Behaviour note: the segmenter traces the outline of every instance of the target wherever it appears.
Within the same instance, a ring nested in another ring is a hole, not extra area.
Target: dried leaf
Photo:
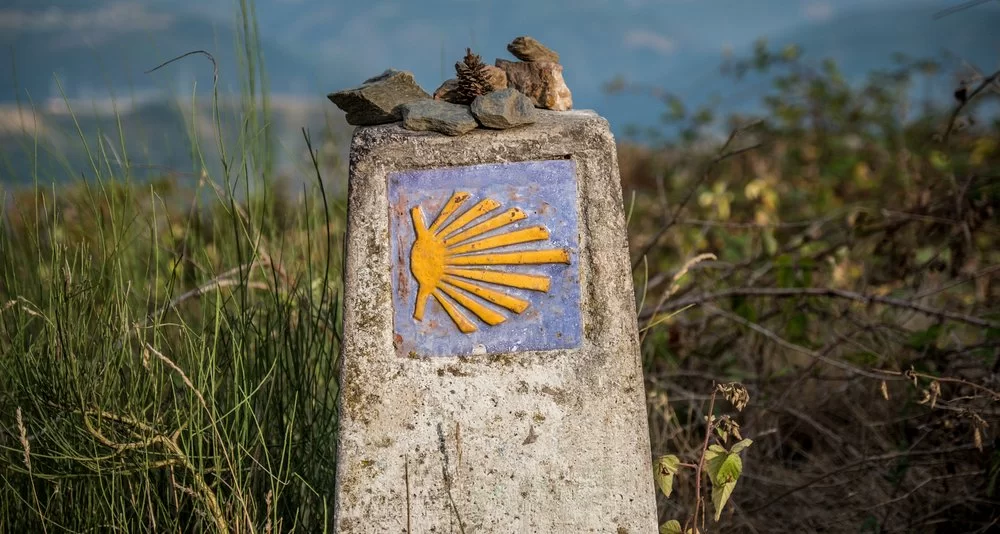
[[[730,382],[732,383],[718,384],[717,389],[738,411],[742,411],[748,403],[750,399],[749,394],[745,386],[738,382]]]
[[[889,395],[887,386],[887,382],[883,380],[880,385],[880,390],[883,397],[887,402],[889,399]]]

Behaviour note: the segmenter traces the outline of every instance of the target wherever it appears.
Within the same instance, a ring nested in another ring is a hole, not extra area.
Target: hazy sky
[[[532,35],[560,52],[566,78],[582,106],[606,105],[600,87],[619,73],[629,79],[667,87],[682,94],[696,94],[707,79],[722,84],[717,68],[725,50],[744,54],[758,37],[792,37],[799,42],[812,40],[806,54],[817,61],[827,53],[868,70],[870,60],[887,60],[896,47],[921,54],[936,53],[940,47],[966,47],[959,53],[990,47],[992,57],[1000,57],[991,47],[997,33],[988,30],[962,42],[963,26],[954,20],[975,18],[974,9],[950,20],[951,26],[931,22],[932,12],[963,4],[967,0],[259,0],[255,1],[261,36],[268,43],[265,56],[275,86],[299,94],[321,94],[357,83],[390,67],[412,71],[428,92],[454,74],[453,65],[469,45],[487,61],[508,56],[504,46],[517,35]],[[141,81],[144,68],[198,46],[217,51],[231,47],[232,37],[213,42],[211,34],[236,22],[239,0],[0,0],[0,45],[18,47],[21,65],[34,62],[47,78],[60,71],[78,87],[104,87],[104,79],[85,79],[95,69],[79,65],[76,72],[66,67],[67,49],[87,50],[91,57],[107,56],[109,68],[123,69],[127,59],[113,54],[126,44],[157,40],[155,52],[130,59],[131,76]],[[893,9],[921,12],[902,29]],[[866,24],[865,43],[859,43],[855,29]],[[171,74],[199,67],[186,64],[172,67]]]

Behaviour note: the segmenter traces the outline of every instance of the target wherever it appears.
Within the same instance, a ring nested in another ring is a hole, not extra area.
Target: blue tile
[[[575,348],[581,344],[580,286],[578,260],[579,239],[576,172],[575,163],[569,159],[408,171],[389,174],[390,234],[393,271],[392,281],[395,348],[400,356],[457,356]],[[435,242],[423,261],[436,284],[426,284],[438,294],[427,297],[421,317],[416,318],[419,285],[410,264],[416,238],[414,218],[419,216],[429,230],[422,243]],[[516,207],[524,218],[464,240],[460,235],[472,228],[482,230],[490,226],[476,226],[509,212]],[[458,227],[448,226],[475,206],[485,206],[481,215]],[[493,248],[491,237],[525,236],[525,241]],[[530,276],[505,280],[512,285],[496,283],[496,273],[518,273]],[[433,225],[451,198],[456,209],[437,226]],[[486,300],[499,295],[507,296],[506,307]],[[439,300],[445,300],[461,318],[453,319]],[[446,266],[457,270],[443,280],[439,272]],[[518,287],[530,278],[536,288]],[[513,259],[511,252],[528,252]],[[547,278],[547,289],[539,285]],[[531,263],[517,263],[528,258]]]

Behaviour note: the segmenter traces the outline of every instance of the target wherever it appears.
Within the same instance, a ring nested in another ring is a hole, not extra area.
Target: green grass
[[[191,139],[192,152],[205,170],[206,142],[222,157],[221,176],[202,171],[189,180],[134,181],[127,137],[118,123],[114,147],[76,132],[92,163],[76,182],[50,190],[51,176],[33,176],[33,191],[6,191],[0,221],[0,461],[0,532],[151,531],[315,532],[325,530],[332,516],[336,445],[343,207],[327,195],[319,165],[309,171],[313,178],[296,199],[273,180],[266,90],[252,5],[240,1],[244,82],[240,112],[226,116],[213,105],[217,139]],[[235,126],[240,133],[234,146],[226,146],[224,131]],[[302,148],[314,151],[307,135]]]

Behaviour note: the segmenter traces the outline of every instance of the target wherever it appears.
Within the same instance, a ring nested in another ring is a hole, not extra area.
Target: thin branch
[[[697,466],[695,478],[695,502],[692,517],[687,521],[693,521],[696,531],[700,506],[702,501],[701,492],[701,484],[702,474],[705,462],[705,456],[707,449],[713,426],[713,421],[714,405],[717,394],[717,390],[713,382],[712,388],[713,389],[707,414],[706,430],[701,449],[701,454]],[[688,530],[686,521],[684,532]]]
[[[821,353],[793,343],[779,336],[772,331],[733,313],[709,305],[705,307],[713,313],[740,324],[757,332],[780,346],[806,355],[830,365],[858,375],[885,380],[885,375],[880,375],[828,357]]]
[[[252,269],[256,266],[266,267],[271,264],[268,257],[263,261],[255,261],[229,270],[223,273],[204,284],[182,294],[172,300],[162,307],[147,315],[147,322],[152,318],[160,315],[166,311],[174,308],[179,304],[191,298],[199,297],[210,291],[227,287],[242,285],[240,280],[228,278],[234,274]],[[247,282],[246,288],[266,290],[270,288],[267,285],[260,282]]]
[[[933,19],[937,20],[956,13],[990,2],[991,0],[968,0],[960,4],[938,11],[933,15]]]
[[[986,387],[963,379],[947,377],[940,377],[924,373],[917,372],[912,370],[902,371],[903,372],[893,371],[878,371],[895,376],[900,376],[913,379],[918,378],[924,378],[933,381],[958,384],[968,386],[988,394],[995,401],[1000,401],[1000,392],[995,391]]]
[[[668,311],[682,308],[692,305],[699,305],[735,296],[748,296],[786,298],[809,296],[831,297],[855,301],[870,305],[876,303],[915,311],[928,315],[988,328],[1000,328],[1000,323],[972,316],[931,307],[902,299],[859,293],[833,288],[736,288],[710,293],[666,303],[661,311]],[[640,318],[647,319],[647,313],[642,313]]]
[[[873,462],[883,462],[903,457],[925,456],[929,455],[946,454],[976,450],[974,445],[959,446],[921,451],[901,451],[865,458],[829,471],[804,483],[790,489],[774,497],[762,505],[750,511],[751,515],[767,508],[788,496],[836,474],[858,468]]]
[[[990,76],[983,79],[978,86],[977,86],[963,98],[959,102],[955,109],[954,109],[948,122],[947,128],[942,137],[942,142],[947,143],[950,135],[954,130],[957,119],[962,110],[982,92],[987,88],[1000,80],[1000,71],[996,71]]]

